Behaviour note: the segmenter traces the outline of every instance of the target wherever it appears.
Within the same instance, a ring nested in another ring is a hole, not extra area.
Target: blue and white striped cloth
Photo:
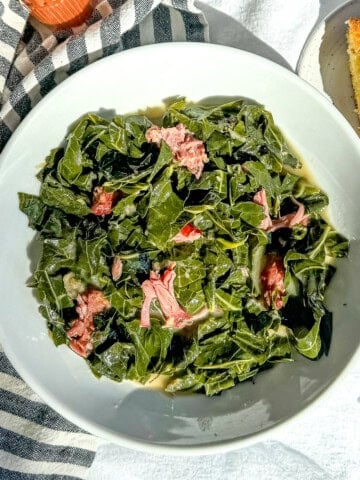
[[[95,452],[100,440],[83,431],[63,418],[45,404],[22,380],[12,366],[2,350],[0,353],[0,479],[9,480],[28,480],[69,479],[84,478],[94,458]]]
[[[208,29],[203,14],[193,6],[193,0],[105,0],[98,3],[87,23],[75,29],[53,32],[29,16],[27,9],[17,0],[0,0],[0,152],[20,122],[47,93],[69,76],[94,61],[122,50],[146,44],[169,41],[208,41]],[[99,440],[70,423],[51,409],[25,384],[11,365],[4,353],[0,349],[0,480],[65,480],[84,479],[93,460]]]

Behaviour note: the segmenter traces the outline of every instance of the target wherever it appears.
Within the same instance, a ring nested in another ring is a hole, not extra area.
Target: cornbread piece
[[[350,70],[356,105],[357,111],[360,119],[360,18],[350,18],[347,23],[348,23],[348,29],[347,36],[349,63]]]

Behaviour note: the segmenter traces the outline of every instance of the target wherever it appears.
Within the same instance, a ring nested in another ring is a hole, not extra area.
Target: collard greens
[[[110,303],[111,307],[95,315],[91,337],[92,349],[86,359],[95,376],[104,375],[116,381],[130,379],[144,383],[159,374],[168,376],[166,392],[183,390],[213,395],[251,377],[275,363],[292,361],[295,351],[314,361],[329,351],[333,317],[324,305],[324,294],[334,270],[330,260],[347,254],[348,242],[319,215],[328,202],[326,195],[302,176],[300,161],[293,155],[269,112],[261,106],[245,104],[240,100],[219,106],[203,107],[180,100],[166,109],[163,119],[164,128],[182,124],[198,139],[204,142],[208,160],[199,179],[175,161],[172,150],[164,140],[159,146],[147,141],[145,135],[152,123],[143,116],[118,116],[109,121],[94,114],[84,115],[67,136],[64,145],[51,151],[38,175],[41,185],[39,196],[19,193],[20,209],[26,214],[42,245],[42,254],[30,284],[34,288],[41,303],[40,312],[45,317],[55,345],[69,343],[67,332],[77,317],[77,296],[90,287],[101,291]],[[141,285],[154,270],[163,271],[170,262],[175,262],[174,292],[179,305],[192,316],[206,307],[207,316],[184,329],[164,328],[164,320],[157,300],[151,304],[151,328],[142,328],[139,321],[144,295]],[[303,206],[306,221],[273,230],[261,228],[266,218],[265,204],[254,200],[261,192],[265,195],[270,217],[275,221]],[[264,288],[264,268],[270,257],[276,260],[283,270],[283,291],[277,305],[270,286]],[[117,192],[118,198],[109,215],[94,215],[91,210],[94,188],[101,185],[108,192]],[[171,239],[188,223],[202,232],[201,237],[191,242],[177,243]],[[111,270],[115,255],[122,263],[121,277],[114,281]]]

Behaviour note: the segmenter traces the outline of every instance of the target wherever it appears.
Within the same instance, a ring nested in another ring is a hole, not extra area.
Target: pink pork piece
[[[123,264],[121,258],[117,255],[116,255],[113,260],[112,266],[111,269],[111,274],[112,278],[114,281],[118,281],[121,277],[123,269]]]
[[[266,193],[265,189],[262,189],[256,193],[253,198],[253,201],[264,208],[265,218],[260,222],[259,228],[269,233],[270,233],[282,228],[292,228],[296,225],[300,224],[306,226],[308,223],[309,215],[305,214],[305,210],[304,205],[294,199],[292,200],[298,207],[297,211],[292,213],[287,214],[277,219],[271,220],[269,212],[269,207],[267,202]]]
[[[73,321],[71,327],[67,332],[67,336],[70,341],[69,345],[71,349],[81,356],[86,358],[91,352],[93,347],[91,341],[91,335],[95,328],[94,325],[94,316],[97,314],[102,312],[110,307],[110,304],[101,291],[90,288],[85,293],[78,295],[76,311],[78,315],[77,319]]]
[[[105,192],[104,188],[100,186],[94,188],[93,197],[93,203],[91,207],[92,213],[98,216],[102,216],[109,215],[112,211],[112,209],[116,201],[119,197],[119,192]]]
[[[284,282],[285,270],[282,259],[278,256],[270,255],[267,259],[266,265],[262,271],[260,277],[262,285],[265,305],[270,308],[273,304],[276,310],[283,308],[283,296],[286,295]]]
[[[182,328],[190,320],[191,316],[182,309],[175,298],[173,283],[176,275],[173,269],[176,263],[172,262],[162,275],[155,271],[150,272],[150,279],[143,282],[142,287],[145,297],[142,308],[140,326],[145,327],[150,327],[150,309],[151,303],[155,298],[159,301],[161,309],[166,319],[166,327],[169,320],[177,328]]]
[[[165,323],[164,328],[172,328],[181,329],[206,316],[209,311],[205,308],[195,315],[191,315],[184,311],[175,298],[174,286],[173,285],[176,275],[174,270],[175,262],[171,262],[162,275],[155,271],[150,272],[150,278],[142,283],[142,287],[145,297],[141,312],[140,326],[146,328],[150,327],[150,307],[153,300],[157,299],[159,303],[165,319]]]
[[[264,188],[263,188],[255,194],[253,198],[254,203],[258,205],[263,207],[264,209],[265,218],[260,222],[259,228],[264,230],[267,231],[272,227],[272,221],[270,217],[269,209],[268,202],[267,204],[266,192]]]
[[[180,165],[185,167],[199,179],[203,171],[204,165],[208,160],[204,144],[201,140],[198,139],[180,123],[174,127],[165,128],[154,125],[147,130],[145,136],[147,141],[155,143],[160,146],[161,140],[164,140],[171,149],[175,160],[179,162]]]

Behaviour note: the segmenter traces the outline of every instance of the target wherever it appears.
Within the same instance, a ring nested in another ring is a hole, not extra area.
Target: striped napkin
[[[67,77],[89,64],[101,58],[126,49],[152,43],[175,41],[208,41],[208,29],[204,17],[191,0],[104,0],[99,2],[87,22],[77,28],[53,32],[32,18],[28,19],[28,10],[17,0],[0,1],[0,152],[19,123],[26,115],[46,94]]]
[[[85,432],[61,417],[44,403],[21,379],[8,360],[3,351],[0,351],[0,449],[0,479],[14,480],[56,478],[68,479],[73,478],[84,478],[94,458],[95,452],[100,440]]]
[[[0,1],[0,152],[23,118],[46,94],[67,77],[94,61],[119,51],[141,45],[167,41],[208,41],[208,29],[203,14],[195,8],[192,0],[108,0],[99,2],[87,22],[76,29],[53,32],[30,17],[27,10],[18,0]],[[0,350],[0,480],[72,480],[85,478],[87,471],[93,460],[99,440],[73,425],[49,408],[21,379],[10,363],[2,350]]]

